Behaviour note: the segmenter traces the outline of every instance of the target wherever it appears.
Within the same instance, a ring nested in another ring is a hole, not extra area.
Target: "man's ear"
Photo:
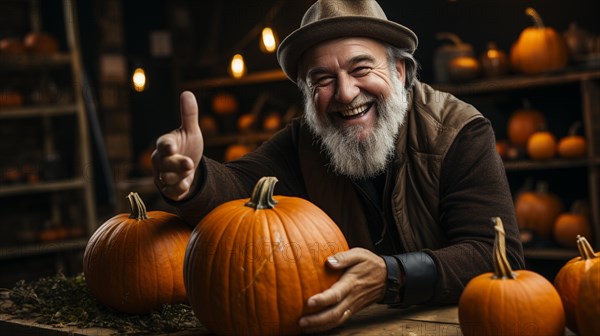
[[[405,83],[406,79],[406,75],[405,60],[401,58],[397,58],[395,63],[399,78],[402,83]]]

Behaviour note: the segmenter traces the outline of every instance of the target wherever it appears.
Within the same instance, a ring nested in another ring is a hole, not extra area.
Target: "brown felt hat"
[[[304,15],[300,27],[285,38],[280,45],[277,52],[277,58],[281,67],[289,79],[296,83],[298,62],[305,51],[316,44],[328,40],[343,37],[368,37],[380,40],[413,53],[417,46],[418,40],[414,32],[404,26],[389,20],[376,0],[317,0]]]

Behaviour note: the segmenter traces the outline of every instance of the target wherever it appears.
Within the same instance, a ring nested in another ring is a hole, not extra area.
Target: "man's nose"
[[[355,78],[347,74],[338,75],[336,92],[335,94],[335,98],[338,102],[348,104],[352,102],[360,93],[360,89],[357,85]]]

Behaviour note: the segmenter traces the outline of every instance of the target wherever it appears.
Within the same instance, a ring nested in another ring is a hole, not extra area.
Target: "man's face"
[[[301,85],[305,98],[305,116],[309,126],[321,140],[332,161],[333,168],[339,173],[355,178],[362,178],[376,175],[382,171],[393,153],[395,140],[398,130],[404,119],[407,103],[403,85],[405,73],[403,61],[389,62],[385,46],[377,41],[366,38],[345,38],[328,41],[311,48],[304,54],[300,69],[306,85]]]

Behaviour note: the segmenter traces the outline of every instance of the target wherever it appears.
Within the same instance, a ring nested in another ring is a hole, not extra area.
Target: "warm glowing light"
[[[269,27],[265,27],[262,31],[262,37],[260,46],[262,51],[270,53],[274,52],[277,48],[278,40],[277,36],[273,30]]]
[[[229,69],[230,74],[235,78],[240,78],[244,76],[246,72],[246,68],[244,60],[242,55],[241,54],[237,54],[235,55],[234,55],[231,61]]]
[[[144,91],[146,84],[146,78],[145,71],[141,68],[136,68],[133,74],[132,79],[133,86],[135,90],[135,91],[140,92]]]

